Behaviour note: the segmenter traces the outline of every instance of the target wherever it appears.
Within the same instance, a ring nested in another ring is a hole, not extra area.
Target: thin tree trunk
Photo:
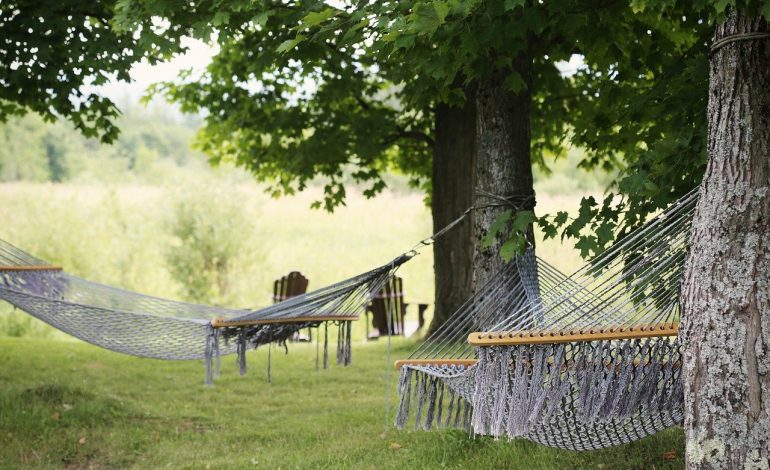
[[[515,67],[527,85],[527,89],[515,94],[504,88],[503,84],[506,74],[497,73],[479,82],[476,98],[476,199],[478,203],[496,203],[484,194],[504,197],[512,197],[519,202],[519,209],[532,209],[534,205],[533,177],[530,156],[531,127],[530,122],[532,67],[532,59],[523,54],[516,62]],[[482,247],[480,241],[486,234],[492,222],[509,207],[499,206],[477,211],[474,221],[475,250],[473,268],[474,289],[479,289],[504,265],[498,251],[508,235],[498,236],[497,241],[488,250]]]
[[[465,91],[469,98],[461,108],[442,104],[437,105],[435,116],[435,141],[433,161],[432,194],[431,200],[434,230],[438,231],[454,220],[473,204],[475,112],[473,88]],[[463,222],[438,239],[434,245],[435,301],[435,310],[429,333],[436,331],[470,296],[472,291],[472,277],[473,243],[469,243],[473,235],[471,219],[467,217]]]
[[[726,44],[711,54],[709,97],[709,161],[693,223],[691,246],[682,293],[682,339],[686,347],[684,360],[686,463],[690,469],[768,468],[770,441],[770,294],[770,40],[738,38],[745,33],[769,31],[767,22],[760,18],[749,18],[730,10],[723,23],[716,28],[715,41],[728,37],[740,39]]]

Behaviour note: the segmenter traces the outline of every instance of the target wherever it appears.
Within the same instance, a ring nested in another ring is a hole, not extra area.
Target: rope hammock
[[[598,449],[637,440],[683,421],[682,351],[677,339],[679,312],[679,292],[697,191],[693,191],[643,226],[629,234],[567,278],[529,250],[505,266],[407,359],[395,364],[402,371],[398,387],[400,398],[396,424],[401,429],[413,421],[415,428],[454,427],[478,434],[512,438],[521,437],[549,446],[574,450]]]
[[[325,324],[324,367],[328,365],[328,324],[338,325],[337,360],[339,364],[349,365],[351,358],[351,322],[356,320],[368,301],[413,253],[402,255],[382,266],[337,283],[261,309],[230,309],[168,300],[141,294],[81,279],[0,240],[0,298],[56,328],[89,343],[114,351],[141,357],[174,360],[204,359],[206,366],[206,383],[210,384],[219,371],[220,355],[235,353],[241,374],[246,372],[245,350],[273,343],[283,343],[300,330]]]

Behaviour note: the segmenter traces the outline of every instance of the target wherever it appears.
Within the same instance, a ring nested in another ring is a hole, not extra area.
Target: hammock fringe
[[[467,401],[459,396],[446,382],[421,370],[408,366],[402,367],[397,389],[399,397],[397,412],[395,419],[395,426],[400,429],[405,429],[412,418],[414,422],[413,426],[415,430],[424,430],[428,431],[434,428],[455,428],[470,432],[471,406]],[[444,399],[447,394],[448,400]]]
[[[206,332],[204,356],[205,374],[205,385],[213,385],[213,379],[219,377],[221,364],[220,340],[223,339],[226,346],[233,337],[235,341],[236,362],[240,375],[244,376],[248,371],[246,353],[249,349],[257,349],[262,342],[257,338],[270,334],[270,330],[274,330],[277,326],[271,325],[270,327],[258,326],[231,327],[226,329],[216,328],[208,324]],[[352,321],[337,321],[337,353],[336,360],[338,365],[348,366],[352,364]],[[288,354],[287,340],[275,336],[273,341],[268,343],[267,382],[270,383],[272,378],[271,374],[272,344],[275,343],[283,347],[286,354]],[[329,363],[329,354],[328,321],[324,325],[323,366],[327,370]],[[316,370],[319,366],[318,350],[321,346],[317,343]]]
[[[574,420],[581,425],[607,425],[612,422],[637,417],[642,413],[661,413],[677,416],[682,413],[683,386],[681,369],[682,349],[680,345],[666,338],[641,340],[608,341],[543,345],[492,346],[479,348],[479,361],[475,369],[475,390],[473,403],[472,428],[474,433],[508,438],[531,437],[541,426],[550,422],[558,409],[574,409]]]

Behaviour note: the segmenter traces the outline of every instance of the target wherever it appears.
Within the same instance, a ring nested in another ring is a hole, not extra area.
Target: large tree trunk
[[[496,199],[490,199],[487,194],[512,199],[520,209],[532,209],[534,205],[533,177],[530,156],[531,125],[530,120],[532,68],[532,59],[523,54],[516,62],[515,67],[527,85],[527,89],[515,94],[505,89],[503,84],[506,74],[498,73],[479,81],[476,97],[476,190],[478,203],[496,203]],[[511,207],[497,206],[476,211],[474,223],[475,250],[473,268],[474,289],[480,288],[502,267],[503,261],[499,254],[499,249],[507,237],[507,233],[497,238],[496,242],[488,250],[482,247],[480,241],[486,234],[491,223],[503,212]]]
[[[472,90],[466,90],[468,98],[463,107],[453,107],[443,104],[438,104],[435,113],[435,141],[433,161],[432,194],[431,200],[434,231],[438,231],[459,217],[473,202],[474,165],[475,105]],[[470,296],[472,291],[472,277],[473,243],[469,243],[473,235],[471,219],[467,217],[463,222],[436,240],[433,248],[435,281],[435,310],[429,333],[436,331]]]
[[[715,41],[729,36],[739,40],[725,44],[711,55],[708,114],[709,120],[709,160],[693,225],[690,256],[687,263],[682,295],[682,338],[684,345],[686,462],[688,468],[768,468],[770,441],[770,287],[770,41],[766,38],[738,38],[744,33],[769,31],[767,22],[760,18],[748,18],[730,10],[722,24],[716,28]]]

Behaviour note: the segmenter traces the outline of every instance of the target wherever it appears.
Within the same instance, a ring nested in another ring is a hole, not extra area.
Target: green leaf
[[[394,44],[395,50],[402,49],[409,49],[414,45],[415,41],[415,36],[410,34],[400,34],[395,38]]]
[[[548,221],[546,217],[538,218],[538,225],[543,233],[544,239],[554,238],[558,232],[556,226]]]
[[[364,17],[359,21],[352,27],[346,31],[342,38],[342,42],[347,42],[351,40],[357,32],[369,25],[369,19]]]
[[[589,256],[593,252],[595,253],[599,251],[599,247],[595,238],[588,236],[581,236],[579,240],[574,246],[579,249],[582,257],[584,258]]]
[[[647,6],[648,0],[632,0],[630,3],[631,8],[634,13],[643,13]]]
[[[486,247],[490,247],[494,242],[496,237],[505,225],[511,218],[512,214],[512,210],[506,210],[498,216],[492,224],[491,224],[487,233],[482,240],[482,246]]]
[[[501,246],[500,251],[500,255],[506,262],[511,260],[515,255],[523,253],[526,247],[526,238],[521,235],[516,235],[509,239]]]
[[[529,226],[534,223],[537,219],[533,211],[526,210],[517,212],[512,225],[513,230],[521,233],[525,233],[529,230]]]
[[[293,49],[300,43],[306,39],[305,35],[300,34],[296,34],[298,35],[294,38],[283,42],[276,48],[277,53],[283,54]]]
[[[226,25],[229,23],[230,14],[226,12],[225,12],[220,11],[216,12],[212,20],[212,24],[215,26],[219,26]]]
[[[614,239],[614,224],[606,222],[603,222],[596,230],[597,240],[599,247],[604,247],[609,242]]]
[[[568,218],[568,213],[565,211],[559,211],[554,219],[555,224],[560,226],[567,222]]]
[[[444,2],[434,2],[429,4],[425,3],[418,3],[415,7],[410,19],[416,33],[419,34],[432,34],[444,23],[450,7]]]
[[[252,18],[252,22],[257,25],[262,27],[265,26],[270,16],[270,12],[268,11],[260,13]]]
[[[572,224],[580,228],[581,228],[587,225],[593,218],[597,212],[594,208],[595,208],[597,204],[595,199],[592,195],[581,200],[578,216]]]
[[[306,27],[313,27],[318,25],[324,22],[333,17],[337,15],[337,10],[333,8],[327,8],[317,12],[311,12],[306,15],[301,21],[302,25]]]
[[[504,83],[505,88],[515,94],[528,88],[526,83],[518,72],[513,71],[505,78]]]

